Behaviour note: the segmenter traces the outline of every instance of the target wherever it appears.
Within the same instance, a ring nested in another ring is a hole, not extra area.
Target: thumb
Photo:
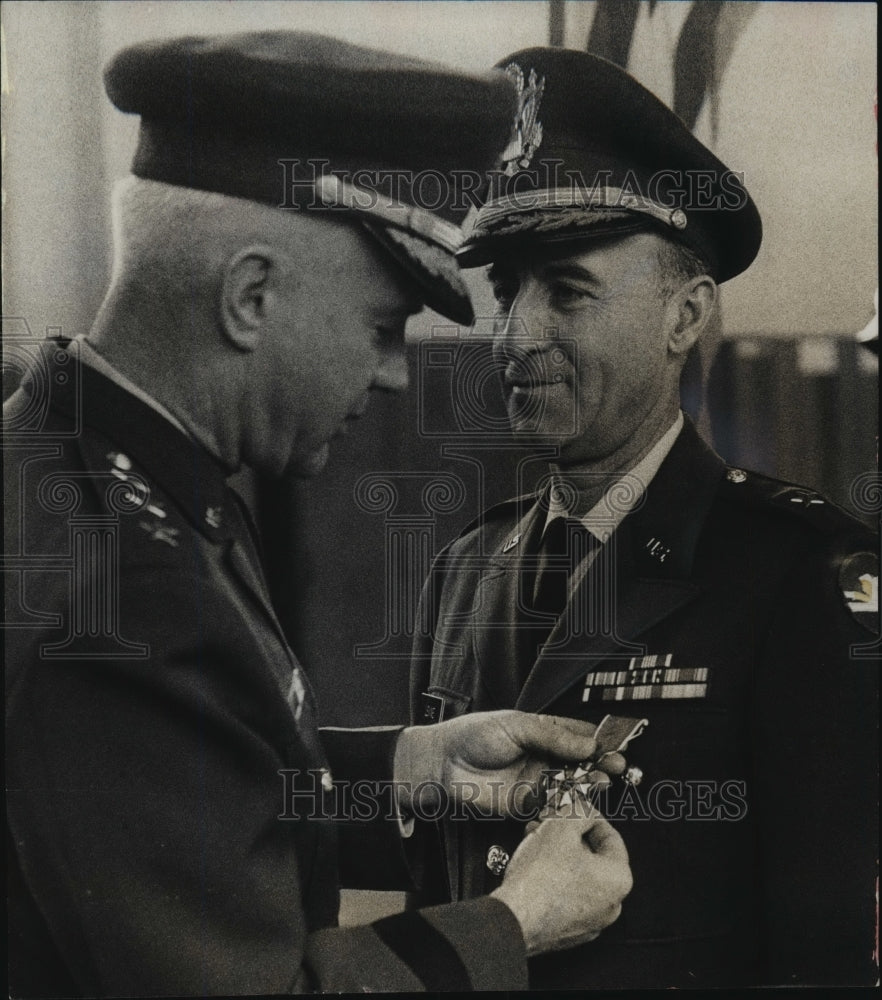
[[[526,834],[534,832],[546,821],[554,822],[563,820],[576,821],[570,828],[573,837],[581,839],[589,848],[594,849],[589,841],[594,825],[599,821],[603,822],[614,836],[621,839],[609,823],[605,821],[595,805],[586,797],[580,794],[574,794],[566,804],[547,804],[542,808],[537,817],[526,826]]]
[[[582,835],[582,839],[594,853],[603,855],[610,860],[628,863],[628,853],[623,839],[607,820],[599,814],[595,815],[587,821],[587,826]]]
[[[597,726],[582,720],[546,715],[530,715],[526,713],[516,713],[523,717],[523,724],[519,726],[520,732],[517,741],[522,747],[557,759],[571,761],[582,761],[594,755],[597,746],[593,736]]]

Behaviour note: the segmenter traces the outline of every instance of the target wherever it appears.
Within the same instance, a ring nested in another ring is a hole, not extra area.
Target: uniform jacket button
[[[510,855],[505,849],[498,845],[493,845],[488,849],[486,860],[486,866],[491,873],[498,876],[503,875],[510,860]]]

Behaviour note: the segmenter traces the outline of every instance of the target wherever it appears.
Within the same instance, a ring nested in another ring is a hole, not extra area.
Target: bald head
[[[189,431],[233,469],[243,461],[276,475],[293,466],[307,474],[323,466],[328,443],[348,418],[361,414],[371,388],[399,390],[408,382],[402,352],[405,320],[423,306],[422,289],[356,220],[330,211],[285,211],[243,199],[131,177],[116,186],[113,203],[115,258],[111,286],[89,338],[106,359],[175,415]]]
[[[302,211],[286,212],[245,199],[129,176],[114,187],[112,206],[114,249],[112,288],[133,295],[134,300],[156,301],[165,315],[183,305],[192,323],[194,305],[204,306],[211,313],[217,303],[224,271],[230,259],[248,246],[258,244],[283,252],[295,245],[306,253],[320,253],[333,238],[333,229],[351,224],[324,214],[321,219]]]

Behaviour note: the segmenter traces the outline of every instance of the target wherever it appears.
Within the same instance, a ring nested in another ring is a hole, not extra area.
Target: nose
[[[506,314],[500,315],[494,329],[494,354],[503,359],[513,359],[523,357],[534,343],[547,337],[537,282],[525,280],[521,284],[515,297],[509,306]]]
[[[409,385],[409,374],[406,354],[403,346],[395,346],[388,349],[384,354],[375,376],[372,387],[383,391],[400,393],[406,391]]]

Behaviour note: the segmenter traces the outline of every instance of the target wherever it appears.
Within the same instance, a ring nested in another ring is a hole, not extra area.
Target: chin
[[[564,429],[549,422],[525,421],[510,421],[510,436],[517,444],[529,448],[555,446],[562,450],[572,445],[576,439],[570,426]]]
[[[578,414],[572,405],[551,405],[547,399],[532,398],[521,405],[516,405],[509,401],[507,407],[507,415],[512,435],[520,443],[538,442],[544,444],[557,444],[563,447],[572,442],[579,437],[579,425]]]

